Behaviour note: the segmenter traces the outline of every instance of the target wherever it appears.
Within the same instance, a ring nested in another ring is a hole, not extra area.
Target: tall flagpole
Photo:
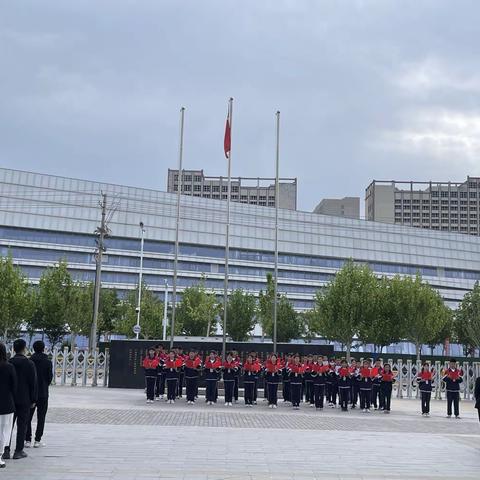
[[[277,353],[277,306],[278,274],[278,219],[279,197],[279,145],[280,123],[280,111],[276,111],[276,162],[275,185],[275,235],[274,246],[275,250],[274,257],[274,292],[273,315],[273,352]]]
[[[178,189],[177,193],[176,216],[175,236],[174,259],[173,285],[172,292],[172,314],[170,338],[170,349],[173,349],[175,326],[176,304],[177,282],[178,261],[179,245],[179,235],[180,213],[181,196],[183,184],[183,170],[182,166],[183,156],[184,119],[185,107],[182,107],[180,111],[180,132],[179,153],[178,176]]]
[[[226,227],[225,259],[224,297],[223,329],[222,355],[222,359],[225,360],[226,354],[227,317],[228,292],[229,270],[229,251],[230,217],[230,208],[231,186],[231,140],[232,124],[233,102],[233,98],[229,98],[228,114],[228,118],[230,142],[228,154],[228,181]]]

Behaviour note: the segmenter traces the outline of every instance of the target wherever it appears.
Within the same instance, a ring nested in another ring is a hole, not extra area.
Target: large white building
[[[86,280],[94,280],[95,231],[100,221],[100,193],[106,192],[110,231],[102,276],[103,285],[123,291],[135,288],[138,280],[140,240],[139,222],[143,221],[146,229],[144,279],[148,285],[162,297],[166,279],[171,292],[177,195],[157,191],[5,169],[0,169],[0,249],[2,256],[9,253],[31,279],[36,282],[45,268],[65,257],[75,278]],[[330,280],[348,258],[367,263],[379,275],[414,275],[418,272],[439,291],[449,305],[454,306],[480,277],[480,239],[474,236],[287,210],[279,210],[279,291],[286,294],[298,309],[312,308],[316,291]],[[206,285],[221,294],[223,288],[226,203],[204,198],[182,196],[178,290],[198,282],[202,275],[206,277]],[[241,288],[256,293],[265,287],[265,274],[273,269],[274,225],[275,209],[265,207],[233,203],[231,209],[230,288]]]

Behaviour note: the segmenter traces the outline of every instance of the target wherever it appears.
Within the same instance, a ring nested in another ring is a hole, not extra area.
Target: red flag
[[[231,133],[230,120],[228,116],[227,117],[225,129],[224,144],[224,150],[226,158],[228,159],[230,154],[231,146]]]

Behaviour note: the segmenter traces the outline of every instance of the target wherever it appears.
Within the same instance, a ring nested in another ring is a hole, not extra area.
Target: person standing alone
[[[46,415],[48,407],[49,387],[53,379],[53,368],[52,363],[46,354],[44,353],[45,345],[43,341],[39,340],[33,343],[34,354],[29,359],[35,364],[37,376],[37,398],[36,405],[30,411],[29,421],[27,426],[25,446],[27,448],[31,447],[32,435],[32,420],[36,409],[37,412],[37,425],[35,435],[34,449],[45,446],[41,441],[43,435]]]
[[[13,459],[21,459],[28,456],[24,451],[24,445],[28,421],[29,421],[30,409],[35,406],[37,395],[37,386],[36,371],[34,363],[26,357],[26,342],[22,339],[16,339],[13,344],[15,354],[10,360],[16,371],[18,382],[17,393],[15,397],[15,414],[13,420],[13,424],[17,423],[17,429],[15,451],[13,455]],[[3,458],[10,459],[10,444],[5,447]]]
[[[15,398],[17,387],[17,377],[15,369],[7,360],[6,346],[0,342],[0,389],[1,393],[0,398],[0,454],[3,453],[5,447],[9,442],[12,429],[13,419],[15,408]],[[0,468],[5,468],[5,463],[0,457]]]

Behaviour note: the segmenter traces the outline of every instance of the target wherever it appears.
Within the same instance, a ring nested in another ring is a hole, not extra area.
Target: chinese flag
[[[231,146],[231,133],[230,120],[228,116],[227,116],[225,129],[224,142],[224,150],[226,158],[228,159],[230,154]]]

